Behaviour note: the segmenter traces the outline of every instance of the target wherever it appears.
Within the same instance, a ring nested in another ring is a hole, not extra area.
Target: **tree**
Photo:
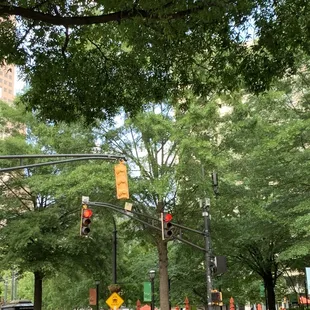
[[[258,97],[242,92],[220,97],[210,98],[207,106],[203,97],[197,98],[189,92],[182,100],[189,104],[187,111],[180,109],[173,110],[166,104],[150,107],[148,113],[142,113],[125,120],[124,124],[118,121],[112,129],[106,122],[98,123],[99,127],[94,132],[96,141],[100,141],[102,150],[122,154],[128,159],[131,175],[130,192],[136,208],[144,214],[158,217],[163,208],[173,213],[175,222],[200,229],[201,210],[199,210],[197,199],[213,195],[209,173],[215,169],[221,177],[221,191],[218,199],[212,199],[212,235],[214,254],[227,255],[230,264],[234,264],[233,274],[246,277],[244,281],[227,284],[227,278],[222,277],[222,289],[229,288],[234,292],[250,281],[253,285],[263,280],[268,292],[269,309],[275,309],[275,286],[282,273],[288,268],[301,268],[309,251],[298,241],[307,242],[307,219],[308,183],[304,181],[297,186],[299,180],[307,179],[309,126],[308,121],[308,90],[304,85],[308,82],[306,69],[299,72],[300,78],[281,81],[269,92]],[[158,233],[132,221],[125,221],[124,225],[130,232],[130,239],[137,237],[156,246],[159,260],[161,308],[168,307],[167,289],[168,275],[174,275],[173,282],[177,283],[180,276],[180,270],[186,270],[186,258],[189,254],[184,247],[173,248],[169,256],[168,246]],[[193,270],[198,283],[203,283],[204,270],[202,266],[203,255],[196,254],[189,268]],[[76,176],[85,177],[78,172],[88,169],[78,165],[68,185],[74,189],[68,191],[68,195],[76,195],[75,189],[81,191],[83,186],[76,180]],[[206,289],[204,285],[194,287],[197,294],[193,295],[199,303],[206,302],[200,292]],[[231,114],[221,115],[219,107],[226,104],[232,106]],[[168,265],[168,258],[181,263],[176,267]],[[202,243],[202,237],[191,237],[193,242]],[[243,302],[247,297],[243,294],[238,296]],[[182,238],[190,234],[182,231]],[[180,296],[173,292],[175,300]],[[93,187],[99,180],[94,178]],[[251,293],[251,301],[256,298]],[[93,188],[95,197],[97,189]],[[180,260],[178,254],[184,256]],[[290,216],[294,215],[294,222]]]
[[[267,293],[269,309],[275,309],[275,289],[278,280],[287,269],[304,268],[309,252],[304,246],[308,215],[305,211],[309,199],[308,195],[309,183],[304,181],[308,179],[309,152],[308,89],[308,72],[306,68],[307,60],[304,59],[304,67],[293,79],[280,81],[266,94],[256,97],[243,92],[221,97],[209,102],[209,110],[213,106],[217,112],[216,106],[231,105],[230,113],[218,118],[212,138],[213,143],[209,143],[210,132],[201,128],[208,128],[210,120],[202,113],[199,119],[193,117],[200,107],[194,107],[184,117],[185,123],[192,128],[192,133],[182,143],[189,146],[185,150],[188,158],[192,158],[191,170],[195,172],[195,163],[198,170],[202,163],[218,172],[221,177],[221,189],[219,198],[213,202],[212,235],[216,238],[215,250],[228,257],[230,263],[239,266],[239,276],[246,277],[244,267],[256,274],[264,283]],[[193,184],[191,177],[193,172],[184,170],[185,179],[193,190],[199,188],[199,179]],[[196,122],[189,122],[193,118]]]
[[[71,121],[82,116],[87,122],[108,118],[116,114],[121,106],[127,112],[137,112],[150,102],[157,103],[172,95],[174,96],[178,105],[187,108],[179,100],[190,87],[196,95],[209,95],[217,91],[226,91],[238,88],[244,80],[247,87],[256,93],[268,88],[274,77],[282,76],[295,69],[295,58],[301,50],[308,51],[308,36],[306,24],[308,19],[308,11],[303,1],[296,0],[276,1],[254,1],[222,2],[184,1],[173,2],[165,0],[158,3],[153,1],[129,1],[115,2],[107,0],[90,2],[81,0],[78,5],[73,1],[42,1],[34,3],[22,1],[11,2],[2,1],[0,5],[0,15],[3,19],[0,26],[0,36],[2,44],[0,50],[0,60],[19,65],[30,87],[23,99],[27,104],[28,108],[37,110],[44,119]]]
[[[268,296],[269,309],[274,309],[277,284],[287,269],[297,269],[303,271],[308,254],[308,200],[308,156],[309,150],[308,97],[309,89],[308,60],[304,57],[299,61],[300,69],[293,78],[278,81],[269,92],[259,96],[253,96],[243,91],[224,96],[210,98],[206,107],[204,98],[196,98],[190,93],[182,100],[189,103],[187,111],[177,110],[176,117],[179,130],[178,159],[177,171],[180,175],[178,197],[188,208],[183,210],[194,215],[197,198],[213,196],[210,174],[215,170],[220,177],[220,196],[211,201],[212,222],[211,220],[213,254],[227,256],[229,272],[214,281],[214,285],[221,285],[225,297],[225,289],[229,289],[239,301],[251,300],[255,302],[259,301],[259,282],[263,280]],[[248,294],[240,294],[240,288],[249,282],[257,285],[255,298],[255,286]],[[232,281],[232,276],[242,278],[242,281]],[[222,112],[226,106],[226,115]],[[192,218],[197,221],[197,217]]]
[[[96,130],[98,140],[103,141],[103,148],[110,152],[123,154],[127,160],[131,177],[130,188],[130,194],[135,210],[146,216],[151,216],[159,219],[162,211],[172,213],[174,222],[197,230],[201,229],[201,235],[193,236],[185,230],[175,229],[175,237],[180,236],[185,239],[190,240],[203,248],[203,220],[197,199],[197,191],[192,191],[188,184],[184,185],[184,178],[183,169],[191,173],[192,181],[200,182],[199,175],[186,154],[179,151],[183,146],[182,141],[190,132],[184,119],[179,122],[175,110],[166,102],[156,106],[151,106],[147,112],[138,114],[132,118],[119,119],[114,128],[109,128],[105,122]],[[204,256],[202,251],[197,250],[197,255],[193,255],[193,250],[187,246],[177,246],[178,242],[170,244],[169,240],[162,240],[161,232],[156,231],[134,221],[128,221],[126,227],[130,231],[126,234],[132,238],[141,238],[144,242],[155,246],[157,250],[159,275],[160,306],[163,310],[169,307],[168,284],[168,277],[171,284],[170,294],[174,299],[170,300],[179,303],[182,295],[184,302],[185,297],[183,288],[187,286],[192,288],[186,290],[194,296],[198,304],[207,304],[205,289],[205,271],[203,267]],[[187,264],[187,269],[194,272],[189,278],[186,272],[183,273],[179,270],[186,270],[182,263]],[[198,289],[193,293],[191,280],[196,279]],[[175,253],[184,256],[184,261],[177,257]],[[201,118],[208,114],[212,115],[209,109]],[[192,141],[192,148],[198,145]],[[191,260],[185,260],[191,256]],[[180,249],[175,251],[174,247]],[[200,192],[203,193],[202,186]]]
[[[107,193],[111,196],[110,189],[114,192],[113,171],[111,165],[91,162],[87,165],[79,163],[56,165],[16,171],[2,175],[0,187],[1,192],[0,203],[2,207],[0,214],[2,226],[0,232],[2,243],[1,262],[2,268],[16,267],[20,272],[29,271],[34,273],[34,299],[35,309],[41,309],[42,299],[42,282],[44,278],[50,278],[56,273],[69,271],[73,263],[75,272],[80,271],[80,274],[88,274],[88,281],[94,281],[96,277],[101,278],[104,274],[108,274],[107,265],[102,264],[110,258],[110,251],[106,250],[106,244],[111,244],[111,240],[105,232],[105,226],[93,225],[92,234],[93,238],[79,238],[79,227],[81,196],[85,195],[85,191],[96,200],[100,196]],[[69,127],[63,124],[56,125],[39,123],[30,115],[25,116],[25,112],[3,104],[2,113],[3,124],[10,122],[12,135],[1,141],[1,150],[7,154],[30,154],[43,152],[50,153],[60,152],[73,153],[77,150],[81,152],[88,152],[94,147],[93,136],[89,130],[83,129],[76,124]],[[84,294],[74,301],[75,306],[79,303],[86,305],[88,291],[83,283],[80,287],[84,289]],[[23,133],[15,127],[22,118],[27,124],[27,142]],[[94,217],[93,222],[99,224],[98,215],[103,211],[99,211]],[[105,175],[111,178],[104,178]]]
[[[133,119],[127,119],[123,126],[113,129],[108,129],[105,123],[102,123],[96,132],[100,138],[104,142],[103,147],[107,147],[111,152],[123,154],[126,157],[131,168],[134,172],[134,182],[131,183],[131,196],[137,210],[143,212],[143,214],[159,218],[161,212],[175,210],[175,199],[176,187],[174,177],[175,151],[177,146],[176,142],[172,140],[173,130],[173,124],[171,111],[168,106],[163,104],[157,107],[158,112],[153,109],[148,113],[138,115]],[[147,240],[156,246],[158,254],[159,272],[160,282],[159,286],[160,292],[160,305],[162,309],[169,309],[168,288],[168,264],[167,241],[163,241],[160,233],[131,221],[130,224],[135,233],[135,235]]]
[[[89,285],[89,281],[80,282],[81,274],[85,274],[86,266],[93,272],[98,272],[97,267],[103,259],[109,262],[98,249],[106,239],[102,240],[95,245],[93,241],[81,241],[74,237],[78,229],[76,222],[78,199],[87,192],[93,200],[101,201],[104,196],[106,202],[116,203],[111,194],[111,185],[114,193],[114,179],[111,175],[112,170],[107,171],[107,165],[73,163],[32,169],[26,175],[13,173],[5,186],[16,189],[18,193],[16,199],[7,201],[3,195],[3,203],[12,206],[10,212],[2,214],[5,219],[20,208],[22,198],[27,199],[28,195],[34,195],[32,200],[36,207],[8,221],[7,229],[0,230],[7,245],[4,261],[13,262],[23,270],[35,271],[43,269],[42,276],[49,284],[54,275],[62,274],[62,284],[69,283],[72,299],[67,298],[63,303],[76,306],[86,300],[85,285]],[[127,120],[124,126],[111,129],[104,123],[93,133],[81,130],[76,123],[70,126],[40,123],[35,120],[29,121],[28,128],[29,153],[42,151],[62,153],[70,151],[87,152],[88,148],[92,148],[94,139],[102,144],[100,150],[123,154],[127,158],[133,173],[133,180],[130,189],[136,208],[144,214],[158,217],[163,208],[176,214],[175,220],[180,221],[176,210],[181,210],[182,204],[178,205],[175,198],[177,187],[175,176],[175,163],[178,141],[173,138],[178,129],[173,118],[173,112],[169,106],[164,104],[146,114],[140,114],[132,120]],[[135,236],[144,241],[145,247],[139,247],[140,252],[150,251],[151,245],[156,245],[157,254],[160,259],[160,287],[161,303],[168,305],[168,260],[167,241],[161,240],[161,234],[152,230],[146,235],[147,229],[130,220],[120,225],[131,229],[130,240]],[[133,297],[141,294],[141,285],[127,284],[141,281],[141,272],[134,275],[120,264],[121,274],[125,282],[122,286],[125,295],[128,294],[128,302],[135,303]],[[97,251],[96,255],[91,255],[99,261],[93,266],[85,263],[80,266],[83,256]],[[146,254],[142,265],[139,269],[144,269],[146,279],[149,270],[157,265],[155,256],[150,254],[150,264],[144,266]],[[12,153],[14,136],[3,141],[7,153]],[[92,231],[93,240],[99,240],[99,229]],[[50,294],[57,292],[56,288],[60,286],[56,279]],[[80,284],[71,288],[70,283],[73,277]],[[20,248],[12,250],[10,244],[19,244]],[[59,213],[66,225],[60,226]],[[132,256],[121,259],[125,265]],[[23,142],[23,146],[16,152],[23,153],[23,147],[27,145]],[[65,282],[66,274],[70,275],[71,280]],[[58,307],[57,298],[51,306]],[[48,301],[54,295],[47,294]],[[20,195],[27,190],[26,197]],[[137,264],[142,262],[134,258]],[[95,150],[99,151],[99,144]],[[41,283],[40,277],[37,282]],[[24,257],[27,251],[28,256]],[[18,239],[22,235],[22,240]]]

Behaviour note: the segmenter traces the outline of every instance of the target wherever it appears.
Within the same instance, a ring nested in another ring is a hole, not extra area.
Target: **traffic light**
[[[129,189],[128,184],[127,169],[125,164],[121,161],[119,164],[115,165],[115,177],[116,183],[117,199],[129,199]]]
[[[171,221],[172,221],[173,218],[171,214],[169,213],[163,213],[161,214],[162,232],[162,238],[163,240],[167,239],[171,239],[173,236],[174,230],[174,226]]]
[[[89,234],[90,230],[91,219],[90,219],[93,213],[91,209],[89,209],[87,204],[83,204],[81,211],[81,217],[80,230],[80,234],[81,236],[85,236]]]
[[[226,272],[227,272],[227,261],[225,256],[215,256],[211,255],[209,265],[213,275],[220,275]]]
[[[222,301],[222,292],[220,292],[217,290],[212,290],[211,293],[211,299],[212,305],[221,305]]]
[[[215,273],[217,269],[217,265],[216,262],[217,264],[216,257],[214,256],[210,256],[210,261],[209,265],[212,273],[213,274]]]
[[[215,264],[214,273],[215,275],[219,275],[224,273],[227,272],[227,260],[225,256],[215,256],[215,261],[214,259]]]

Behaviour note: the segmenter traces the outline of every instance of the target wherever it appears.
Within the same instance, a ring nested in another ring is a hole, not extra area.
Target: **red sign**
[[[89,305],[96,305],[96,289],[94,288],[90,288],[89,291]]]

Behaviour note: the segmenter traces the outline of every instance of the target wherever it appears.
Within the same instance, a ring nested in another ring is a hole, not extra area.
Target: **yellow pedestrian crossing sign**
[[[124,301],[118,294],[114,292],[110,296],[106,301],[107,304],[111,309],[116,310],[122,305]]]

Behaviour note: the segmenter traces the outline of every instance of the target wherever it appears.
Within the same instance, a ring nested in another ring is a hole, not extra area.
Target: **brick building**
[[[15,76],[15,67],[10,65],[2,65],[4,66],[0,66],[0,100],[10,103],[13,102],[14,98],[14,90],[15,84],[14,86]]]

